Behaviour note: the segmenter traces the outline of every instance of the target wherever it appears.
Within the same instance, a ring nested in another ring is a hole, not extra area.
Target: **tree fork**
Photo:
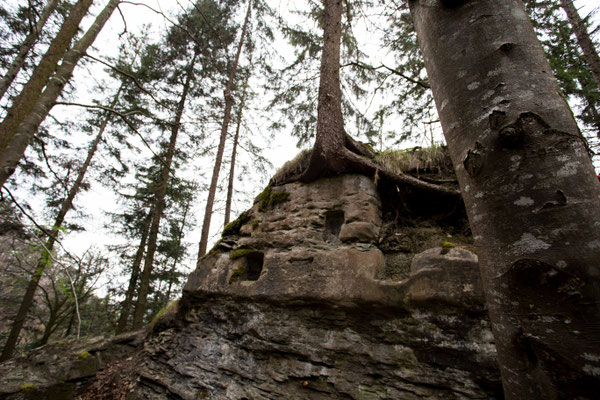
[[[595,398],[600,388],[600,270],[600,224],[596,223],[600,210],[600,187],[571,112],[560,91],[520,0],[441,1],[437,0],[410,0],[409,4],[447,143],[462,191],[478,252],[487,302],[493,329],[506,399]]]

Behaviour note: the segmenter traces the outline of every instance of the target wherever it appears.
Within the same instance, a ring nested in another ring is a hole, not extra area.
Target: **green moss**
[[[94,356],[87,351],[85,350],[77,354],[77,358],[80,359],[88,359],[93,357]]]
[[[272,186],[268,186],[257,196],[258,208],[261,211],[267,209],[272,192]]]
[[[448,241],[443,241],[442,244],[442,249],[441,254],[446,254],[453,248],[457,246],[455,244]]]
[[[222,233],[222,237],[230,236],[239,234],[241,227],[251,219],[250,211],[245,211],[235,220],[226,225]]]
[[[278,191],[274,192],[273,191],[271,186],[267,186],[257,197],[254,203],[258,203],[258,207],[259,211],[264,211],[288,200],[289,196],[289,192],[282,191]]]
[[[179,303],[179,299],[170,302],[157,313],[152,320],[149,325],[150,327],[154,327],[159,320],[164,317],[169,315],[174,314],[177,312],[178,305]]]
[[[240,267],[238,268],[237,268],[233,271],[231,276],[229,280],[229,284],[231,284],[237,282],[241,279],[245,272],[245,267]]]
[[[234,260],[245,256],[252,252],[252,250],[248,249],[241,248],[232,251],[229,256],[230,259]]]
[[[269,203],[269,207],[272,207],[278,204],[288,201],[288,200],[290,193],[281,191],[280,192],[276,192],[271,194],[270,200]]]
[[[24,392],[29,392],[36,391],[37,389],[37,388],[34,384],[30,383],[24,383],[24,384],[20,386],[20,390]]]
[[[254,220],[252,223],[252,229],[255,230],[257,229],[260,223],[258,220]]]

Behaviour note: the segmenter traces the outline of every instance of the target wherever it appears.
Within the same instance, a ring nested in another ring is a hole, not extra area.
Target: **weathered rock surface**
[[[126,358],[138,351],[144,336],[144,332],[133,332],[108,339],[102,338],[95,338],[78,341],[57,342],[33,350],[24,357],[19,357],[0,364],[0,399],[13,400],[27,399],[36,400],[52,400],[73,399],[86,388],[98,372],[114,361]]]
[[[144,342],[143,351],[135,356],[137,378],[121,383],[129,399],[486,399],[502,397],[493,340],[483,298],[476,255],[461,246],[439,247],[450,235],[447,229],[432,222],[425,227],[402,225],[386,219],[377,191],[370,179],[354,174],[305,184],[293,183],[262,192],[252,209],[229,226],[221,242],[205,257],[201,266],[188,278],[176,317],[155,325],[154,331]],[[115,398],[101,392],[104,383],[113,386],[117,372],[96,382],[88,398]]]
[[[369,178],[351,175],[322,180],[308,185],[292,184],[276,189],[289,193],[285,201],[260,211],[260,199],[245,219],[238,236],[226,237],[191,276],[185,287],[177,322],[146,341],[140,382],[130,394],[136,399],[176,398],[185,399],[418,399],[500,398],[501,392],[492,336],[484,305],[476,255],[460,247],[445,250],[440,247],[430,249],[414,257],[404,254],[413,262],[401,279],[385,279],[386,257],[379,247],[382,214],[376,189]]]

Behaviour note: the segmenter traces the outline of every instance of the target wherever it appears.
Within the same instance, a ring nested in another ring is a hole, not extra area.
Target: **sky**
[[[80,196],[78,202],[92,212],[85,221],[87,231],[74,235],[70,235],[64,240],[64,244],[73,254],[82,254],[91,244],[100,247],[114,243],[117,239],[109,233],[109,229],[105,226],[107,222],[104,213],[115,209],[117,200],[110,190],[93,184],[91,190]],[[105,27],[94,45],[96,49],[90,52],[96,55],[108,54],[117,55],[119,35],[126,29],[131,32],[138,31],[143,24],[152,24],[154,34],[158,36],[169,28],[169,22],[146,7],[129,3],[120,5],[122,13],[115,13]],[[264,146],[265,156],[273,165],[272,173],[285,162],[293,158],[298,151],[295,146],[296,140],[285,132],[279,132],[271,139],[267,133],[263,139],[257,138]],[[249,177],[249,184],[246,188],[248,196],[236,199],[234,206],[235,214],[242,212],[251,205],[252,194],[257,195],[266,183],[266,177]],[[144,4],[171,16],[189,4],[189,0],[137,0]],[[203,199],[199,199],[195,212],[197,217],[196,228],[187,233],[187,242],[190,246],[191,257],[188,261],[189,265],[193,265],[200,235],[201,220],[204,212]],[[89,88],[91,83],[101,83],[104,74],[103,67],[78,69],[75,79],[87,83],[80,86]],[[272,7],[288,17],[295,8],[307,3],[294,0],[268,0]],[[579,7],[581,15],[586,15],[598,4],[596,0],[576,0],[575,5]],[[222,228],[221,218],[215,216],[211,225],[212,243],[216,240]],[[361,27],[364,32],[362,46],[369,47],[371,35],[367,27]],[[107,1],[95,1],[92,14],[96,15]],[[62,113],[70,113],[74,110],[63,107],[52,111],[60,119]],[[258,122],[255,129],[262,131],[267,129]],[[224,167],[221,172],[221,180],[227,173],[228,167]],[[286,49],[286,45],[280,42],[274,44],[282,49]],[[416,143],[406,143],[406,147],[413,147]],[[90,25],[92,18],[88,17],[85,22]],[[595,15],[596,24],[600,19],[600,15]],[[17,0],[5,0],[13,3]],[[289,48],[282,53],[290,52]],[[232,215],[233,220],[237,215]]]

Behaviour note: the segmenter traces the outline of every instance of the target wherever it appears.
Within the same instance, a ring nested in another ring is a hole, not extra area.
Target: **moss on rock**
[[[234,260],[245,256],[252,252],[252,250],[244,248],[240,248],[232,251],[229,256],[230,259]]]
[[[241,227],[251,219],[251,213],[249,210],[244,212],[235,220],[226,225],[222,233],[222,237],[237,235],[240,233]]]
[[[259,211],[264,211],[275,206],[276,205],[288,201],[290,193],[283,191],[273,191],[273,188],[271,186],[267,186],[255,199],[255,203],[258,203],[258,207]]]
[[[240,267],[238,268],[234,269],[231,276],[229,280],[229,284],[231,284],[237,282],[241,279],[245,272],[245,267]]]

